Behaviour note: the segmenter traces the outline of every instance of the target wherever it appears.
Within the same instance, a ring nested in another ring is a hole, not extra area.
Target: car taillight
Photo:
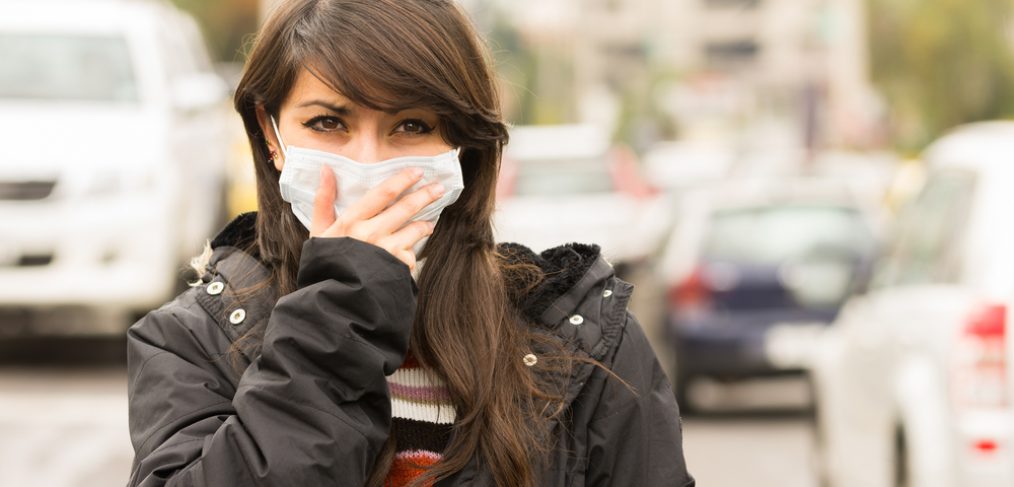
[[[660,191],[652,185],[642,176],[640,166],[633,151],[626,147],[620,147],[613,150],[609,170],[610,175],[615,189],[635,199],[647,199],[657,195]]]
[[[972,313],[961,332],[956,349],[952,389],[956,405],[963,409],[985,409],[1006,407],[1008,403],[1006,324],[1007,307],[1003,305],[987,305],[981,307]]]
[[[705,279],[703,271],[698,268],[693,271],[686,279],[670,288],[668,295],[668,300],[671,306],[679,310],[692,310],[706,308],[710,306],[711,298],[711,291]]]

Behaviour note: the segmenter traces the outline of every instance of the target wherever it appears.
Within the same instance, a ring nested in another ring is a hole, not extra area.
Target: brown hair
[[[426,107],[440,115],[441,134],[450,145],[459,147],[465,188],[457,202],[445,209],[421,257],[427,259],[418,281],[419,295],[409,348],[423,366],[431,368],[445,380],[459,417],[442,460],[413,485],[438,480],[462,469],[477,452],[500,486],[534,486],[541,458],[553,445],[547,441],[549,419],[562,413],[562,383],[539,383],[534,370],[554,369],[546,377],[568,378],[574,359],[559,342],[525,324],[511,297],[534,287],[542,277],[538,266],[513,264],[497,251],[492,230],[495,190],[502,149],[508,137],[487,55],[467,18],[451,0],[291,0],[282,3],[266,21],[251,52],[235,97],[235,106],[245,122],[256,166],[258,202],[256,253],[271,269],[270,283],[280,297],[294,290],[301,246],[309,235],[280,196],[278,184],[279,173],[269,159],[268,149],[256,115],[258,105],[275,116],[301,69],[305,68],[336,91],[363,106],[379,110]],[[374,464],[369,486],[382,486],[392,461],[397,439],[391,436]],[[550,344],[560,353],[541,356],[536,367],[526,367],[521,358],[537,344]],[[238,341],[236,346],[256,354],[263,331],[263,322]]]

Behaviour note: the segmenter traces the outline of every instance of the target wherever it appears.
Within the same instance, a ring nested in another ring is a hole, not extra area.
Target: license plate
[[[769,329],[765,338],[765,350],[769,361],[778,368],[790,369],[801,368],[808,368],[813,360],[813,354],[817,349],[819,341],[827,329],[827,325],[820,323],[795,323],[774,325]]]

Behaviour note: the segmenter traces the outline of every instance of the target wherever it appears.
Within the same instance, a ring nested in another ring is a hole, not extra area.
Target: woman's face
[[[434,156],[453,148],[442,139],[437,114],[426,108],[406,108],[394,113],[374,110],[357,104],[327,86],[304,68],[298,76],[289,94],[279,108],[278,129],[286,146],[294,146],[324,151],[341,155],[362,163],[374,163],[401,156]],[[284,165],[284,157],[267,113],[261,106],[257,110],[259,123],[271,150],[275,152],[274,165],[280,172]]]

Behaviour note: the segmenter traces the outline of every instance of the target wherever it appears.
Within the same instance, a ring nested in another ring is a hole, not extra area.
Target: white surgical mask
[[[285,145],[273,116],[271,122],[285,159],[279,182],[282,198],[291,204],[293,213],[306,228],[310,229],[315,194],[320,183],[320,166],[328,166],[338,178],[338,197],[333,205],[337,216],[363,197],[369,190],[406,168],[415,167],[423,169],[423,176],[420,181],[404,192],[400,197],[417,190],[430,183],[441,182],[446,191],[441,197],[418,212],[409,222],[426,221],[436,223],[442,210],[457,200],[464,188],[458,148],[435,156],[405,156],[374,163],[361,163],[340,155],[322,151]],[[428,236],[412,247],[417,256],[428,240]]]

